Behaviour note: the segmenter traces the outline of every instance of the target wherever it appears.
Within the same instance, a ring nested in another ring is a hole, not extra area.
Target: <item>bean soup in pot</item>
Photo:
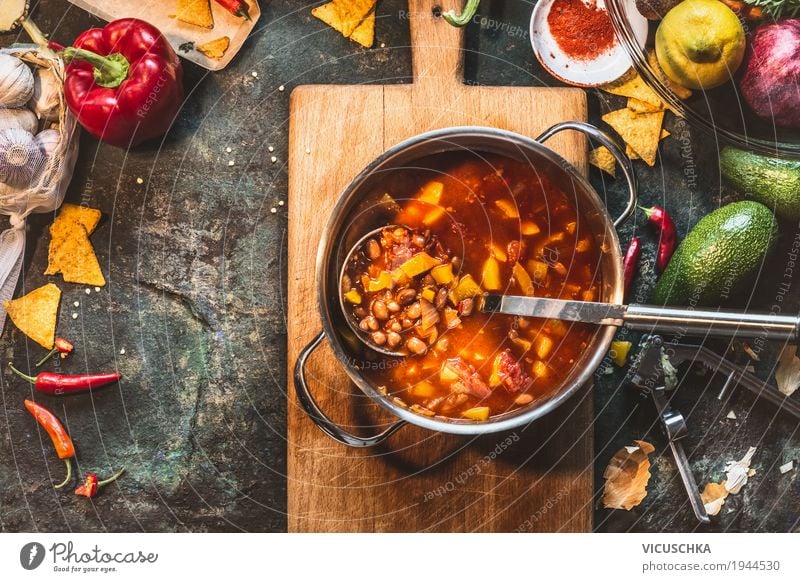
[[[601,299],[600,249],[575,207],[574,195],[561,190],[545,173],[530,165],[504,156],[472,153],[432,155],[428,164],[392,174],[382,186],[397,205],[390,225],[365,242],[346,266],[341,289],[347,316],[364,331],[375,345],[409,354],[385,366],[371,366],[363,371],[369,380],[403,405],[422,415],[482,421],[552,395],[566,380],[600,328],[593,325],[483,313],[476,306],[484,292],[592,301]]]

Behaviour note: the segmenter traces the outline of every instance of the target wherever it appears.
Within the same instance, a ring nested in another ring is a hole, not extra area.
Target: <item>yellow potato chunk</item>
[[[489,407],[474,407],[463,412],[462,415],[466,418],[473,420],[480,421],[486,421],[489,417],[490,411]]]
[[[496,258],[490,256],[484,263],[482,271],[482,288],[492,291],[499,291],[502,287],[502,283],[500,277],[500,265]]]

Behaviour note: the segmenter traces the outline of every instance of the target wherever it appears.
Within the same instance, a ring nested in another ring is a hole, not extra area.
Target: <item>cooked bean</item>
[[[406,315],[409,319],[414,320],[421,318],[421,307],[419,302],[415,302],[408,306],[406,310]]]
[[[360,319],[362,319],[369,315],[369,313],[364,307],[360,306],[354,309],[354,314]]]
[[[412,240],[412,244],[417,247],[421,248],[425,246],[426,242],[426,240],[424,236],[418,233],[413,235]]]
[[[360,329],[367,331],[367,330],[372,331],[377,331],[380,327],[377,319],[373,316],[366,316],[359,324]]]
[[[399,333],[394,332],[396,331],[390,331],[386,337],[386,340],[388,347],[393,348],[397,347],[401,342],[402,338]]]
[[[392,313],[396,313],[400,311],[401,310],[401,306],[396,301],[392,300],[391,300],[387,302],[387,306],[388,310]]]
[[[376,331],[371,334],[371,338],[374,343],[379,346],[384,345],[387,341],[387,335],[380,331]]]
[[[417,293],[414,289],[410,288],[406,288],[399,291],[396,297],[397,302],[401,305],[407,305],[414,301],[416,297]]]
[[[402,322],[402,326],[404,329],[408,329],[414,325],[413,321],[407,318],[403,318]]]
[[[459,315],[465,317],[470,316],[472,312],[474,307],[474,300],[471,298],[467,298],[462,300],[459,304]]]
[[[370,239],[367,244],[367,254],[369,258],[373,260],[378,259],[381,255],[381,248],[378,242],[374,239]]]
[[[449,341],[446,337],[441,337],[436,343],[435,349],[438,351],[443,352],[447,351],[449,347]]]
[[[529,394],[519,394],[521,395],[517,396],[514,402],[518,405],[524,405],[529,403],[533,401],[533,396]]]
[[[419,355],[426,353],[427,349],[426,344],[420,339],[416,337],[412,337],[406,342],[406,346],[409,351],[414,354]]]
[[[423,288],[428,287],[434,287],[436,286],[436,282],[430,274],[426,274],[421,281],[421,284]]]
[[[448,289],[445,287],[441,287],[437,293],[435,298],[434,305],[437,310],[443,309],[446,305],[448,297]]]
[[[402,324],[399,320],[395,319],[393,319],[389,324],[388,329],[391,331],[396,332],[400,332],[403,328]]]
[[[386,303],[380,300],[373,301],[372,310],[375,317],[380,320],[385,320],[389,318],[389,311]]]
[[[346,293],[352,289],[352,281],[349,275],[345,274],[342,278],[342,294]]]

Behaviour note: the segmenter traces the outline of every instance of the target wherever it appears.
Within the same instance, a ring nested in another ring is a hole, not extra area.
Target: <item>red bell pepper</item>
[[[110,23],[103,28],[93,28],[82,33],[74,42],[74,46],[65,48],[61,55],[68,64],[66,70],[65,95],[68,106],[83,127],[93,135],[112,145],[129,148],[145,140],[161,136],[168,130],[181,106],[184,95],[181,64],[175,53],[159,30],[145,21],[133,18],[124,18]]]

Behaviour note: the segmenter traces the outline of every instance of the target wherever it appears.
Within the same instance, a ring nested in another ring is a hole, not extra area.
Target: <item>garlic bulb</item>
[[[36,144],[45,155],[49,157],[52,156],[61,140],[61,135],[59,131],[55,129],[47,129],[40,132],[35,136],[34,140]]]
[[[13,186],[27,186],[40,171],[45,161],[45,155],[36,143],[33,135],[26,131],[18,128],[13,128],[0,131],[0,182]]]
[[[38,118],[32,111],[23,108],[17,109],[12,109],[0,108],[0,131],[12,128],[19,128],[33,134],[38,130]]]
[[[60,110],[60,84],[52,69],[39,67],[33,74],[34,85],[33,86],[33,94],[29,106],[40,118],[49,121],[54,121],[58,119]]]
[[[22,106],[29,101],[33,94],[34,84],[33,74],[30,68],[21,60],[13,56],[4,53],[0,53],[0,106],[13,108]]]

